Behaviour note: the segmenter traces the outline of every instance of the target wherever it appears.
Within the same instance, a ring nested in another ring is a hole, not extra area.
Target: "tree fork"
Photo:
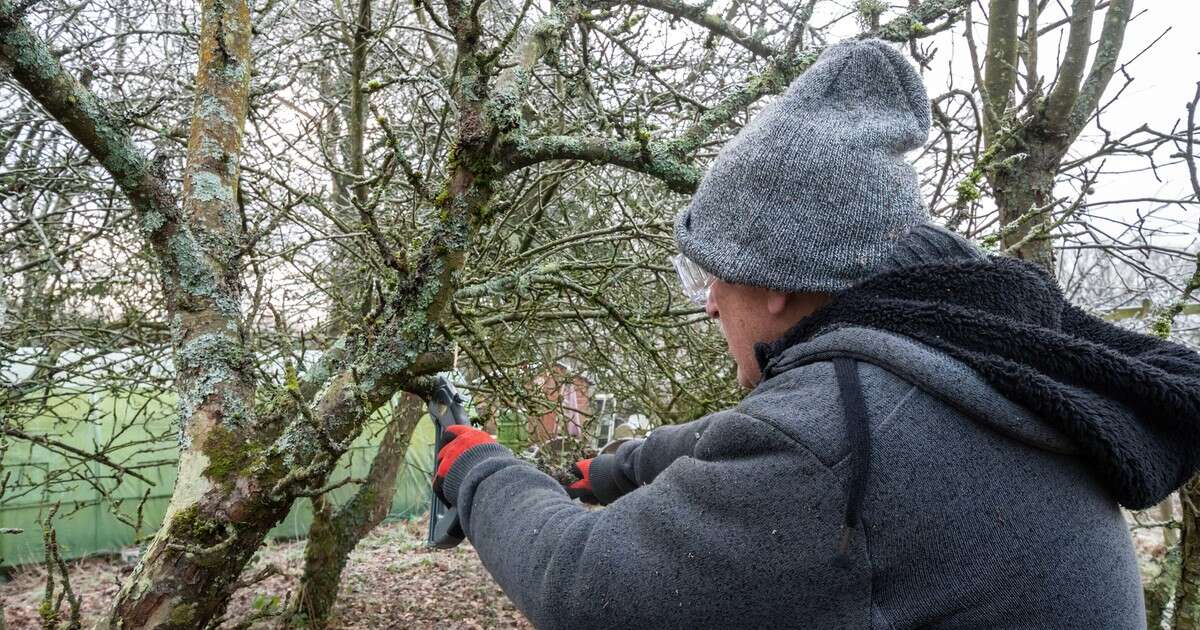
[[[1017,24],[1019,3],[1008,0],[992,0],[987,45],[980,88],[984,97],[983,131],[987,154],[994,156],[983,171],[992,186],[1002,225],[1017,224],[1017,228],[1001,236],[1005,249],[1011,249],[1017,257],[1037,263],[1054,274],[1055,261],[1051,231],[1055,228],[1053,185],[1066,152],[1099,107],[1099,98],[1112,76],[1123,42],[1125,27],[1131,16],[1133,0],[1113,0],[1108,9],[1089,75],[1084,80],[1083,71],[1093,46],[1090,37],[1094,8],[1089,1],[1074,1],[1070,35],[1056,82],[1048,99],[1026,98],[1023,111],[1012,111],[1013,93],[1016,86],[1019,40]]]

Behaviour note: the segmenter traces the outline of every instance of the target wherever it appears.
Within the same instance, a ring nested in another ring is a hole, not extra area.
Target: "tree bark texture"
[[[1019,258],[1033,262],[1052,272],[1055,266],[1050,229],[1054,219],[1052,213],[1054,206],[1053,188],[1059,164],[1067,149],[1042,137],[1021,141],[1010,152],[1010,158],[1018,153],[1025,154],[1022,159],[1011,161],[993,170],[991,177],[993,196],[999,210],[1001,225],[1008,228],[1002,240],[1003,247]]]
[[[243,531],[266,532],[273,523],[239,513],[238,501],[247,488],[238,486],[235,469],[243,464],[246,451],[261,447],[254,414],[255,386],[241,311],[242,284],[239,251],[242,246],[241,218],[237,202],[239,167],[251,72],[251,20],[246,0],[205,0],[201,5],[199,59],[179,218],[166,238],[164,288],[168,298],[180,408],[181,454],[177,481],[162,527],[117,598],[107,623],[114,627],[192,627],[221,613],[227,591],[238,574],[222,567],[231,560],[245,560],[258,547],[255,535],[246,537]]]
[[[1179,581],[1175,591],[1175,609],[1173,623],[1174,630],[1191,630],[1200,627],[1200,475],[1192,479],[1180,492],[1182,507],[1182,529],[1180,549],[1180,568]]]

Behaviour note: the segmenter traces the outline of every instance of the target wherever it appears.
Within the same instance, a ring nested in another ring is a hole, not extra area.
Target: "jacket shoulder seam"
[[[838,473],[815,452],[809,446],[806,441],[794,434],[794,432],[771,419],[763,418],[753,414],[738,410],[737,414],[768,427],[783,437],[786,443],[807,455],[823,469],[837,477]]]
[[[891,419],[903,405],[907,404],[914,394],[913,390],[922,391],[920,387],[908,381],[895,373],[886,366],[880,364],[869,357],[860,353],[848,351],[839,351],[814,355],[814,360],[790,365],[788,371],[810,365],[822,363],[832,363],[834,358],[845,357],[873,365],[887,372],[895,378],[908,384],[910,388],[897,399],[896,403],[883,414],[884,420],[880,421],[882,429],[885,422],[889,425]],[[740,410],[737,412],[769,425],[803,448],[824,466],[832,471],[844,464],[848,451],[839,455],[837,459],[827,464],[821,457],[808,446],[807,441],[773,420],[762,418]],[[847,421],[845,415],[839,409],[838,416],[843,424]],[[841,395],[840,387],[834,387],[838,397]]]

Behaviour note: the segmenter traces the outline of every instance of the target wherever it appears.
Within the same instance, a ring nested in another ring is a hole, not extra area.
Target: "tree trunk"
[[[349,502],[335,511],[327,494],[313,499],[314,515],[305,547],[305,564],[295,605],[297,614],[306,620],[307,627],[318,629],[326,628],[337,596],[341,575],[349,556],[360,540],[382,521],[389,511],[395,490],[397,474],[404,461],[413,430],[422,415],[423,407],[421,400],[406,394],[393,411],[393,416],[385,432],[366,479]]]
[[[1161,561],[1152,563],[1157,573],[1143,576],[1144,581],[1143,586],[1148,630],[1161,630],[1163,622],[1167,620],[1167,608],[1173,597],[1180,573],[1180,556],[1178,547],[1168,547],[1164,556]]]
[[[1157,517],[1160,522],[1165,523],[1170,523],[1175,520],[1175,514],[1172,495],[1163,500],[1157,507]],[[1163,527],[1162,529],[1164,544],[1168,549],[1176,546],[1179,542],[1179,538],[1178,534],[1173,527]]]
[[[1051,273],[1055,273],[1055,262],[1050,233],[1054,218],[1052,214],[1054,204],[1053,187],[1061,156],[1066,152],[1064,147],[1035,145],[1031,142],[1014,143],[1010,151],[1009,162],[995,168],[991,177],[995,200],[999,210],[1002,229],[1001,248],[1021,259],[1036,263]],[[1011,157],[1022,152],[1027,155],[1022,159]]]
[[[1182,507],[1182,529],[1180,549],[1180,569],[1179,580],[1176,590],[1174,619],[1173,626],[1174,630],[1193,630],[1200,627],[1200,476],[1193,478],[1180,492]]]
[[[183,183],[182,208],[175,217],[145,216],[154,230],[167,225],[159,255],[172,328],[182,447],[177,479],[162,527],[119,594],[107,623],[116,628],[192,628],[220,613],[240,569],[258,547],[263,535],[287,512],[288,502],[263,500],[263,510],[248,514],[235,507],[250,489],[240,484],[239,473],[263,439],[255,420],[255,383],[252,360],[246,351],[247,332],[240,312],[242,223],[237,203],[239,166],[249,93],[251,22],[247,0],[204,0],[192,120]]]

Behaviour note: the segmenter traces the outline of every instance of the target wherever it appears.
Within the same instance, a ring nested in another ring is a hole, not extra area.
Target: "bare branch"
[[[581,160],[596,163],[614,164],[658,178],[674,191],[684,194],[692,193],[698,184],[700,174],[695,168],[676,158],[669,142],[652,141],[646,133],[642,140],[622,140],[593,137],[589,138],[579,138],[567,136],[548,136],[535,139],[523,145],[504,144],[506,169],[512,171],[550,160]]]
[[[1079,134],[1095,113],[1101,98],[1116,68],[1119,56],[1124,40],[1125,30],[1132,14],[1133,0],[1114,0],[1106,12],[1104,23],[1091,69],[1080,90],[1070,116],[1070,130],[1072,139]]]
[[[1068,116],[1072,109],[1079,94],[1079,89],[1091,50],[1091,32],[1094,7],[1092,0],[1075,0],[1073,4],[1068,41],[1064,52],[1055,84],[1049,96],[1045,114],[1049,124],[1055,127],[1064,127],[1068,121]]]
[[[988,136],[994,134],[1000,120],[1004,118],[1009,107],[1016,82],[1018,58],[1018,13],[1019,3],[1014,0],[992,0],[989,12],[987,51],[983,64],[983,89],[987,99],[985,111],[988,115],[985,129]]]
[[[719,16],[707,13],[704,7],[689,5],[678,0],[632,0],[627,3],[664,12],[705,28],[740,45],[761,58],[767,59],[776,56],[779,52],[762,41],[751,36]]]
[[[88,89],[67,72],[42,39],[31,30],[10,0],[0,0],[0,61],[11,68],[12,76],[106,169],[143,217],[143,227],[153,234],[160,234],[168,222],[176,219],[176,200],[161,178],[154,173],[151,163],[134,145],[124,122],[116,116]]]

